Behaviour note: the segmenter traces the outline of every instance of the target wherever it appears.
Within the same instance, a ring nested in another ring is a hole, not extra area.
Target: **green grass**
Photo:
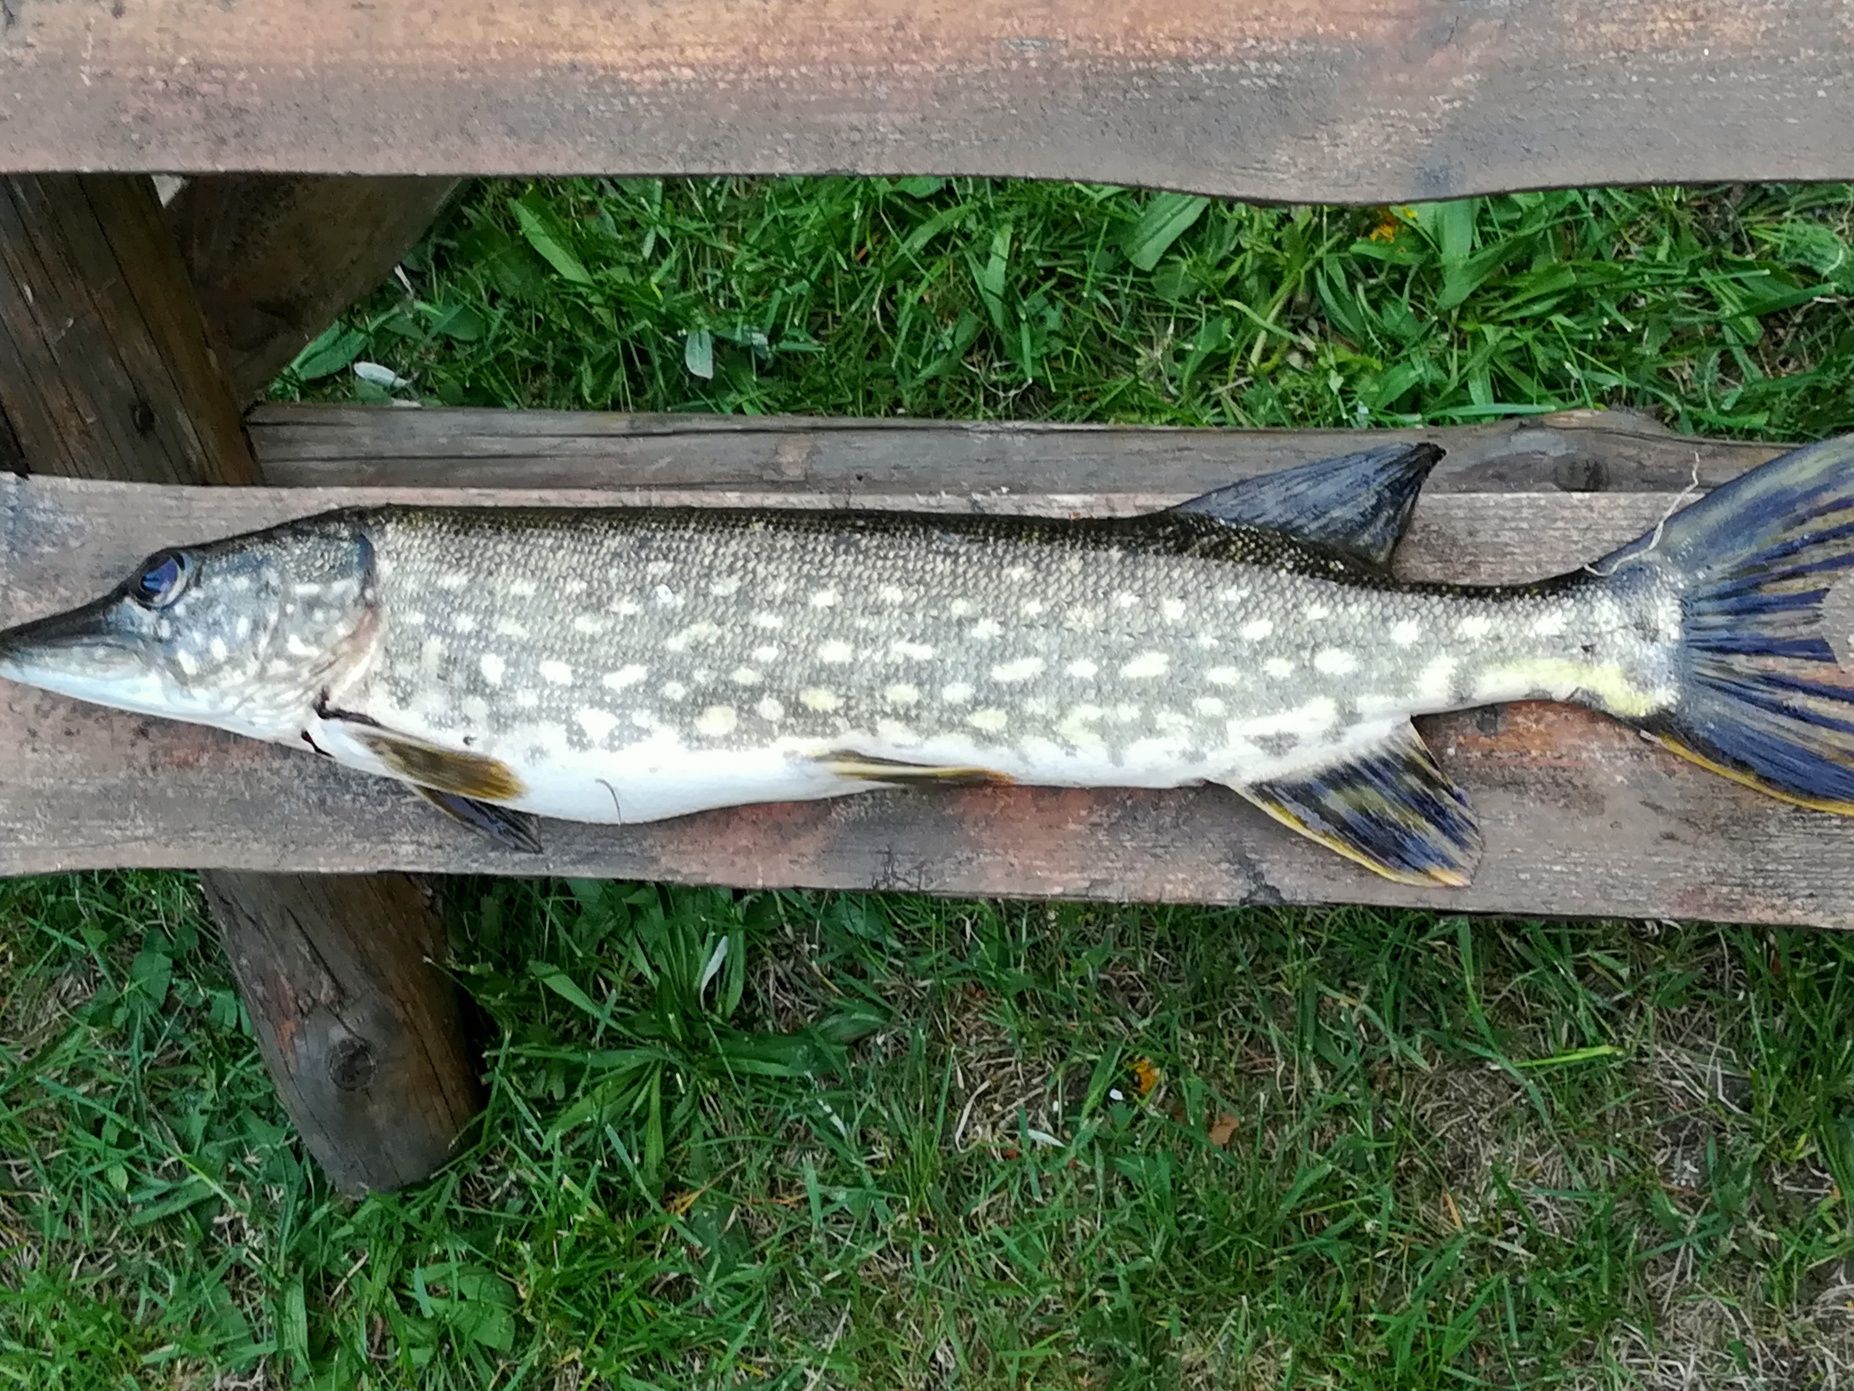
[[[870,896],[737,895],[622,885],[458,881],[450,894],[455,972],[480,1012],[490,1103],[473,1146],[430,1185],[354,1205],[330,1195],[283,1123],[190,881],[149,874],[0,883],[0,1386],[859,1387],[1645,1387],[1846,1385],[1854,1343],[1854,938],[1666,924],[1487,922],[1421,915],[1003,905]],[[1082,188],[962,182],[814,180],[480,185],[385,291],[304,356],[278,393],[379,398],[349,367],[374,360],[412,379],[397,395],[486,404],[1123,420],[1240,426],[1441,422],[1576,405],[1628,405],[1690,430],[1798,438],[1854,427],[1854,197],[1848,189],[1545,194],[1383,215],[1367,211],[1262,209]]]

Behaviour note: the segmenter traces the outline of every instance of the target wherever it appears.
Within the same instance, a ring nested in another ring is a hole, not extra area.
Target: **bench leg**
[[[0,457],[29,472],[193,484],[254,482],[257,475],[232,389],[209,345],[209,333],[148,179],[122,176],[45,176],[0,179],[0,438]],[[477,1088],[454,986],[435,963],[444,942],[440,920],[415,883],[398,876],[311,876],[208,872],[201,877],[262,1047],[286,1107],[332,1179],[349,1192],[390,1187],[420,1179],[445,1159],[476,1106]]]

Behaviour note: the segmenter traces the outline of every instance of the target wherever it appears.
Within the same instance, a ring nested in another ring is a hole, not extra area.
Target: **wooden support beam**
[[[253,484],[258,473],[232,396],[209,348],[201,316],[147,178],[57,175],[0,180],[0,404],[26,468],[37,477],[150,480],[163,483]],[[443,940],[439,922],[414,885],[403,881],[259,873],[207,875],[202,879],[286,1107],[335,1182],[353,1191],[395,1186],[422,1177],[443,1160],[474,1110],[474,1077],[462,1044],[454,987],[432,960]],[[214,489],[201,494],[209,506],[236,493]]]
[[[0,688],[0,745],[21,753],[0,775],[0,872],[193,858],[344,871],[376,867],[698,880],[743,885],[910,888],[929,892],[1261,903],[1373,902],[1465,911],[1669,917],[1854,926],[1854,841],[1844,820],[1781,805],[1678,761],[1619,725],[1577,709],[1526,704],[1423,722],[1444,766],[1466,786],[1487,829],[1487,853],[1471,889],[1425,891],[1388,884],[1289,834],[1219,788],[1152,793],[979,788],[942,793],[876,793],[832,803],[749,808],[624,829],[544,822],[544,856],[507,853],[437,816],[402,788],[313,758],[210,731],[117,715],[30,692]],[[48,613],[104,590],[149,549],[364,501],[800,503],[1123,513],[1167,504],[1213,483],[1281,464],[1304,447],[1297,437],[1229,432],[766,422],[300,407],[259,412],[252,432],[268,475],[319,485],[219,493],[31,480],[0,488],[0,622]],[[1770,456],[1773,446],[1678,439],[1634,421],[1581,416],[1429,432],[1453,451],[1422,498],[1398,563],[1409,576],[1495,582],[1566,570],[1651,527],[1686,489],[1692,470],[1714,483]],[[474,491],[432,487],[463,459]],[[1360,448],[1384,436],[1356,431],[1319,447]],[[1006,493],[999,484],[1018,463],[1031,483]],[[989,481],[976,497],[964,484],[974,471]]]
[[[202,311],[239,401],[259,398],[278,371],[349,306],[381,284],[433,222],[459,182],[449,178],[366,178],[227,174],[189,179],[166,208],[166,218],[176,237]]]
[[[1850,12],[1834,0],[1321,0],[1024,0],[1006,5],[930,0],[562,0],[542,6],[491,0],[408,0],[317,17],[297,0],[186,0],[109,4],[13,2],[0,41],[0,168],[367,173],[971,173],[1143,184],[1281,201],[1398,201],[1567,184],[1844,178],[1854,174],[1854,84],[1847,81]]]

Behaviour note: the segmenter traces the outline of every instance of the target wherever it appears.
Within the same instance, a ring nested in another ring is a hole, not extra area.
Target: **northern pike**
[[[837,797],[877,787],[1004,781],[1083,788],[1224,784],[1287,825],[1394,881],[1466,884],[1482,844],[1468,801],[1420,740],[1411,716],[1530,698],[1572,702],[1604,711],[1695,762],[1779,798],[1844,815],[1854,808],[1854,696],[1820,675],[1836,657],[1820,630],[1826,586],[1854,561],[1854,438],[1798,450],[1725,484],[1609,556],[1540,583],[1479,587],[1393,581],[1386,567],[1438,447],[1388,446],[1237,483],[1159,513],[1097,520],[806,510],[369,507],[337,511],[154,555],[108,596],[0,634],[0,676],[88,701],[288,744],[410,785],[440,809],[509,845],[538,849],[536,817],[629,824],[754,802]]]

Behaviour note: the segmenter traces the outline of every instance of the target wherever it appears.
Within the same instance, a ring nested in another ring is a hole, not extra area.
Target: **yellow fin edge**
[[[1779,801],[1812,810],[1843,816],[1854,816],[1854,802],[1837,800],[1808,798],[1777,787],[1746,772],[1723,765],[1672,737],[1650,732],[1648,737],[1677,756],[1720,776]]]
[[[1313,829],[1287,809],[1244,792],[1246,798],[1277,822],[1349,860],[1392,882],[1414,887],[1429,887],[1466,888],[1470,882],[1469,876],[1457,871],[1443,869],[1424,874],[1405,873],[1365,856],[1353,847]]]

